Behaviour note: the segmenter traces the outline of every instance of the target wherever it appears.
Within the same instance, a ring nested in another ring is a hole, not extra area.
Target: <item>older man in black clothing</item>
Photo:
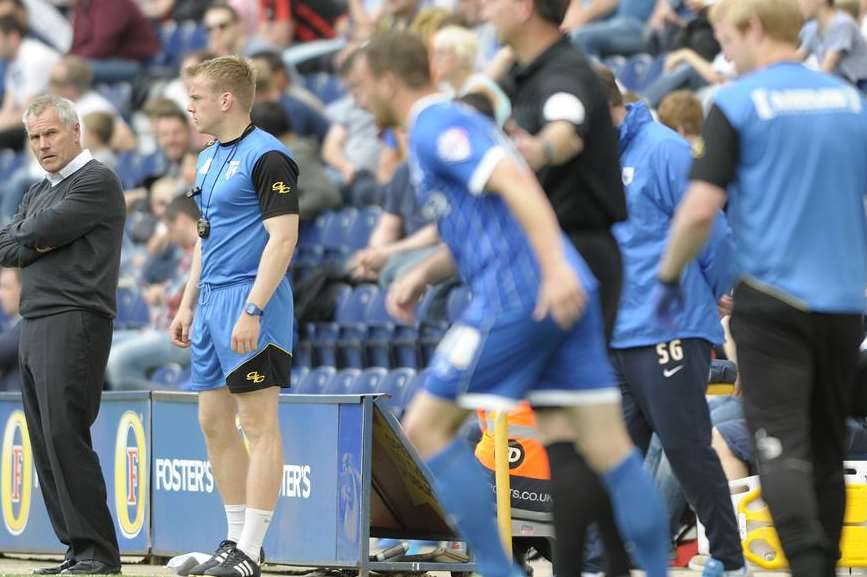
[[[24,116],[31,148],[47,175],[27,192],[12,223],[0,231],[0,265],[21,267],[22,284],[20,362],[22,375],[24,409],[42,494],[56,535],[67,547],[66,559],[58,566],[34,570],[35,574],[120,574],[120,559],[114,526],[106,502],[106,489],[98,459],[91,445],[90,428],[98,415],[105,367],[110,349],[125,211],[121,186],[116,176],[80,146],[80,124],[71,102],[52,95],[35,98]]]

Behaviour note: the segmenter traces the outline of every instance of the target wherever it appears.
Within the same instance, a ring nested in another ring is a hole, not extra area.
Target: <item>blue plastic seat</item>
[[[377,390],[388,374],[388,370],[384,368],[368,368],[361,372],[355,380],[350,386],[347,392],[351,394],[371,394],[378,391]]]
[[[358,210],[351,207],[342,209],[329,219],[326,227],[323,231],[323,236],[322,243],[326,255],[332,258],[341,258],[346,256],[350,252],[349,245],[349,234],[358,216]]]
[[[150,311],[148,306],[140,294],[136,289],[129,287],[119,287],[117,291],[117,313],[114,325],[115,329],[135,329],[142,328],[148,325],[150,321]]]
[[[388,394],[389,397],[382,402],[397,415],[403,410],[402,404],[405,393],[411,382],[416,377],[416,370],[409,368],[401,368],[390,371],[386,377],[380,382],[378,387],[374,392]]]
[[[368,207],[361,210],[358,214],[348,232],[347,243],[348,252],[352,253],[366,247],[371,234],[379,221],[383,210],[378,207]]]
[[[333,367],[318,367],[310,371],[299,383],[297,387],[289,391],[299,394],[318,394],[322,392],[336,375],[336,369]]]
[[[300,384],[310,371],[310,368],[301,366],[293,366],[290,375],[289,392],[295,392],[294,389]]]
[[[322,394],[331,395],[349,394],[352,385],[361,373],[361,370],[352,368],[339,371],[321,391]]]
[[[365,323],[368,308],[380,290],[378,286],[370,284],[364,284],[354,288],[344,307],[338,309],[336,314],[337,334],[336,342],[337,350],[337,365],[342,368],[364,368],[364,350],[363,346],[367,333],[367,327]]]

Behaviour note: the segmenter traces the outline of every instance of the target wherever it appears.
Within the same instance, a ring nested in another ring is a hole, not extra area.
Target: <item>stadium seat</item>
[[[339,371],[324,387],[320,392],[327,395],[333,395],[348,394],[352,385],[361,373],[361,370],[351,368]]]
[[[363,284],[355,288],[343,307],[339,308],[335,318],[338,328],[336,344],[337,348],[337,366],[341,368],[364,368],[364,350],[363,345],[367,332],[367,327],[364,323],[367,317],[367,312],[372,302],[380,291],[378,286],[370,284]]]
[[[367,246],[370,235],[378,222],[383,211],[378,207],[369,207],[361,210],[348,232],[347,246],[350,254]]]
[[[342,209],[329,219],[326,227],[323,231],[323,235],[322,244],[327,258],[332,259],[341,259],[349,254],[349,233],[355,222],[358,217],[358,210],[351,207],[347,207]]]
[[[382,402],[395,413],[399,415],[403,408],[402,404],[405,393],[410,383],[416,377],[416,370],[409,368],[401,368],[390,371],[386,377],[380,382],[378,388],[373,392],[382,393],[390,396]]]
[[[364,343],[365,361],[367,367],[391,367],[393,358],[392,346],[396,330],[397,321],[388,314],[385,303],[387,296],[387,290],[380,290],[376,294],[368,307],[365,322],[367,326],[367,336]]]
[[[2,150],[0,153],[0,182],[8,182],[9,178],[21,167],[27,162],[27,157],[26,153],[16,153],[12,150]]]
[[[148,325],[150,321],[150,313],[149,308],[139,292],[133,288],[129,287],[119,287],[117,291],[117,313],[114,325],[114,329],[135,329],[142,328]]]
[[[297,387],[293,392],[297,394],[318,394],[322,392],[328,384],[336,375],[336,369],[332,367],[317,367],[319,368],[313,369],[302,378]]]
[[[177,389],[181,382],[190,375],[190,367],[184,367],[177,363],[172,363],[158,368],[150,375],[149,379],[153,384],[162,389]]]
[[[361,372],[357,378],[352,383],[346,392],[352,394],[374,394],[388,375],[388,370],[384,368],[368,368]]]
[[[96,91],[110,102],[122,117],[129,119],[131,110],[133,89],[131,83],[127,82],[118,82],[110,84],[99,84],[95,86]]]
[[[300,384],[306,376],[311,370],[307,367],[293,366],[292,370],[290,375],[289,392],[295,392],[295,390]]]

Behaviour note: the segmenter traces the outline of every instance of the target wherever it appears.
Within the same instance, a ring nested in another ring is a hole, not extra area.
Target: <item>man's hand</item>
[[[540,321],[550,314],[555,322],[564,330],[571,328],[581,315],[587,302],[587,296],[575,270],[574,270],[564,261],[547,273],[543,273],[541,284],[534,313],[534,318]]]
[[[233,329],[231,339],[231,348],[234,352],[242,355],[257,350],[260,331],[260,317],[243,313],[240,316]]]
[[[657,282],[651,294],[651,302],[654,304],[655,316],[664,327],[669,328],[676,328],[676,316],[682,311],[684,304],[682,290],[679,281],[670,283]]]
[[[537,171],[549,163],[546,157],[545,146],[542,139],[529,134],[528,132],[519,127],[513,122],[507,123],[508,134],[517,149],[533,171]]]
[[[416,305],[426,289],[426,283],[422,275],[412,270],[393,282],[389,290],[386,301],[386,307],[389,314],[406,325],[414,322]]]
[[[685,51],[684,49],[680,49],[669,53],[665,58],[664,69],[666,72],[670,72],[682,63],[686,61]]]
[[[188,348],[191,346],[190,335],[190,330],[193,320],[194,312],[191,308],[180,307],[177,311],[175,316],[169,328],[172,344],[180,348]]]

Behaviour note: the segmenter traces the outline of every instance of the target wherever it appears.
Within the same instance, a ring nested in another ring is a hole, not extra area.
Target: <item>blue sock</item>
[[[455,440],[439,453],[430,459],[427,464],[434,477],[434,487],[440,502],[448,513],[453,524],[467,543],[477,566],[477,572],[486,577],[513,577],[518,572],[504,549],[497,529],[494,498],[482,468],[465,440],[460,438]]]
[[[666,512],[654,483],[644,469],[639,453],[636,449],[622,462],[602,476],[610,496],[616,520],[622,536],[632,545],[634,557],[648,577],[665,577],[668,573],[668,563],[670,548],[670,537]]]

